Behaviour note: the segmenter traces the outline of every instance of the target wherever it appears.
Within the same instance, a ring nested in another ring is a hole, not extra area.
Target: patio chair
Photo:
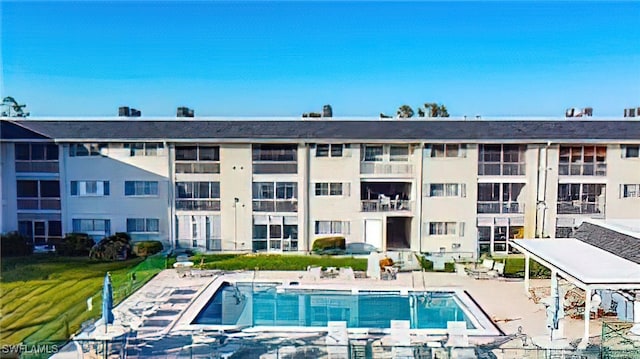
[[[488,259],[484,259],[480,266],[475,268],[472,268],[468,269],[468,274],[476,279],[484,279],[488,278],[488,274],[492,269],[493,271],[494,264],[494,260]]]
[[[347,329],[347,323],[344,321],[330,321],[326,324],[328,328],[326,340],[328,359],[349,359],[349,341]]]
[[[444,346],[449,347],[455,347],[462,348],[469,347],[469,341],[466,322],[462,321],[448,321],[447,324],[447,333],[448,339]]]
[[[411,347],[410,336],[410,322],[406,320],[391,320],[390,323],[391,340],[393,344],[392,351],[392,357],[402,359],[412,359],[415,357],[413,348]]]
[[[495,262],[492,270],[489,270],[487,274],[491,277],[495,278],[504,276],[505,263],[499,262]]]
[[[338,278],[344,280],[355,280],[355,274],[352,268],[350,267],[339,268]]]
[[[306,273],[303,274],[303,278],[309,280],[317,281],[317,280],[321,279],[322,273],[322,267],[308,266],[307,269]]]

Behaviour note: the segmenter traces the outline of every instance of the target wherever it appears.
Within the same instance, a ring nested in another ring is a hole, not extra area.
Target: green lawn
[[[76,257],[60,257],[43,255],[34,257],[2,258],[0,274],[0,344],[10,344],[65,340],[72,334],[79,330],[82,323],[90,319],[99,317],[101,312],[101,293],[104,276],[107,271],[111,272],[114,291],[114,300],[117,304],[128,295],[154,276],[164,265],[164,259],[160,257],[151,257],[145,261],[139,258],[117,262],[98,262]],[[89,297],[93,297],[93,310],[88,312],[86,302]],[[136,274],[136,282],[132,283],[129,276],[133,270]]]
[[[309,266],[336,267],[351,267],[357,271],[365,271],[367,267],[367,259],[347,257],[319,256],[291,255],[268,255],[264,254],[256,255],[243,255],[222,254],[218,255],[197,255],[190,258],[198,268],[202,262],[202,269],[208,269],[235,270],[253,270],[257,268],[259,270],[305,270]]]

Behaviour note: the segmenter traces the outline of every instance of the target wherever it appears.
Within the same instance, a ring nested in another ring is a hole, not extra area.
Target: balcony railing
[[[393,175],[409,175],[413,174],[413,165],[409,163],[378,162],[360,162],[360,173],[363,174]]]
[[[59,170],[59,161],[16,161],[15,164],[16,168],[16,172],[29,172],[52,173],[57,173]]]
[[[293,174],[297,173],[297,162],[279,162],[253,162],[253,174]]]
[[[253,212],[297,212],[298,205],[296,200],[287,199],[281,200],[257,200],[253,199]]]
[[[498,202],[490,201],[492,202],[482,201],[478,201],[477,204],[477,213],[501,213],[505,214],[514,213],[524,213],[524,204],[516,202]]]
[[[17,208],[20,210],[61,210],[60,200],[59,198],[17,198]]]
[[[201,211],[220,211],[220,200],[213,200],[191,199],[176,199],[176,210]]]
[[[178,173],[194,174],[201,173],[220,173],[220,164],[217,162],[212,163],[208,162],[176,162],[175,167],[175,172]]]
[[[604,215],[605,209],[605,204],[594,203],[592,202],[570,201],[559,201],[557,204],[557,214],[600,214]]]
[[[361,203],[362,212],[382,212],[405,211],[411,211],[412,201],[408,200],[391,200],[387,201],[373,200],[362,200]]]

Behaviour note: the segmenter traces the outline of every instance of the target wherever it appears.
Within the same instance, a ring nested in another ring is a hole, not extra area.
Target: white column
[[[636,293],[633,304],[633,320],[634,324],[632,328],[631,329],[631,333],[635,335],[640,336],[640,293]]]
[[[528,297],[530,297],[530,290],[529,292],[530,286],[530,273],[529,275],[530,269],[530,255],[529,253],[525,253],[525,267],[524,272],[525,270],[524,277],[525,292]]]
[[[588,285],[585,290],[585,298],[584,321],[584,333],[582,341],[580,344],[580,348],[584,348],[588,345],[589,337],[589,331],[591,304],[591,300],[592,290]]]

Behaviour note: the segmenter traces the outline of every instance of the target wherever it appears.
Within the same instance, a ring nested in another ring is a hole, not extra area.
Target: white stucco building
[[[349,243],[366,241],[384,250],[439,252],[454,256],[475,257],[481,252],[505,253],[512,238],[565,237],[586,218],[640,220],[640,121],[607,119],[585,121],[549,119],[452,120],[430,119],[381,121],[377,120],[223,119],[58,118],[54,119],[1,120],[1,232],[19,230],[40,244],[69,232],[85,232],[97,238],[117,232],[129,232],[134,239],[158,239],[175,246],[205,250],[307,251],[316,237],[343,234]]]

